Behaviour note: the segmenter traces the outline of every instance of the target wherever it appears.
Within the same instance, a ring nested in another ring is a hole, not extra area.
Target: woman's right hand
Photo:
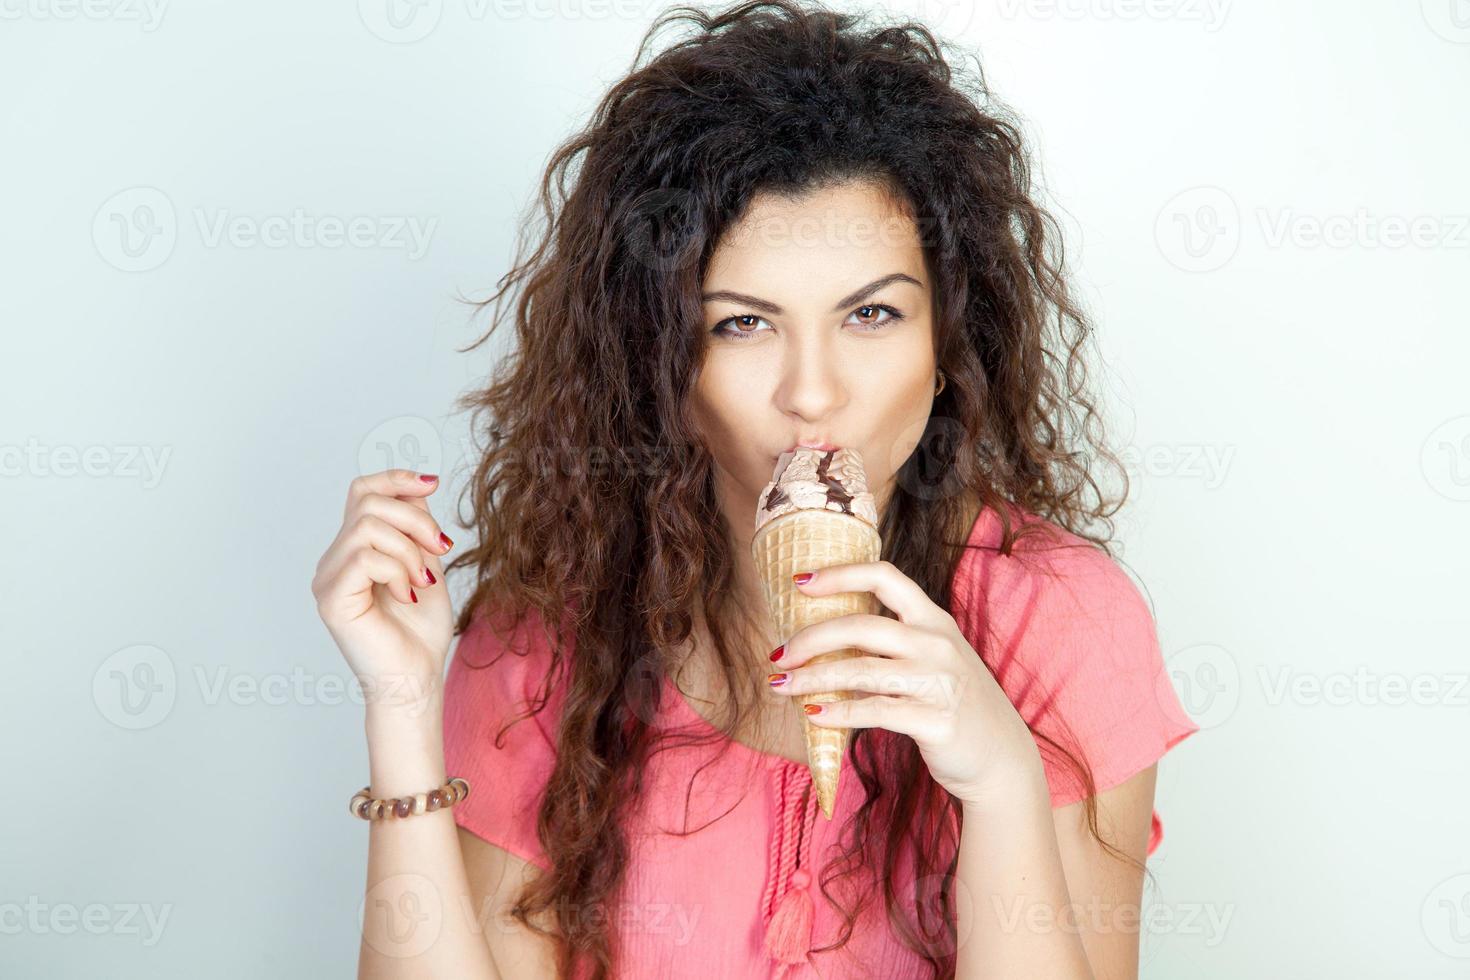
[[[350,484],[342,527],[319,561],[311,586],[320,616],[361,685],[371,713],[381,708],[416,713],[437,700],[453,629],[453,615],[439,557],[453,546],[429,511],[426,498],[437,489],[439,479],[403,469],[391,469],[354,479]]]

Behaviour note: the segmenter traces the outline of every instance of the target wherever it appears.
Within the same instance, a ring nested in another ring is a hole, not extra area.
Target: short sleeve
[[[478,612],[461,636],[445,678],[443,728],[447,774],[465,778],[471,785],[471,794],[452,809],[457,825],[544,870],[550,867],[536,834],[537,813],[555,760],[555,712],[560,709],[556,692],[540,712],[529,714],[538,699],[551,657],[534,613],[506,633],[503,620],[494,624]]]
[[[1081,538],[1061,531],[1056,539],[1039,547],[1019,543],[1012,556],[986,551],[968,551],[956,578],[956,594],[968,597],[955,618],[978,651],[986,644],[986,658],[1003,690],[1032,730],[1042,758],[1053,808],[1084,800],[1085,786],[1064,755],[1040,736],[1045,735],[1085,762],[1091,771],[1096,793],[1117,786],[1151,765],[1198,728],[1182,707],[1164,666],[1153,617],[1140,592],[1123,568],[1105,552]],[[1158,810],[1153,811],[1147,853],[1153,853],[1163,836]]]

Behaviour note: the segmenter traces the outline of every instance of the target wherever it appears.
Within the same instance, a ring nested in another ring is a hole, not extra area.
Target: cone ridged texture
[[[777,635],[782,643],[804,627],[843,615],[858,613],[877,614],[878,602],[871,592],[853,592],[814,597],[802,593],[792,580],[794,574],[842,564],[878,561],[882,542],[876,528],[860,518],[833,511],[803,509],[775,518],[761,527],[752,540],[752,552]],[[852,698],[851,692],[838,691],[792,697],[793,707],[801,717],[806,740],[809,766],[821,809],[828,820],[832,818],[843,758],[847,750],[851,729],[815,726],[799,706],[803,703],[831,703]],[[822,664],[861,655],[861,651],[851,647],[815,656],[808,664]]]

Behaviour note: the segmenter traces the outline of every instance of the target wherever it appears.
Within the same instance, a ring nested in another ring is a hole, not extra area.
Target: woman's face
[[[895,474],[920,441],[930,412],[936,377],[931,288],[917,227],[878,183],[856,181],[816,191],[797,200],[758,194],[744,217],[725,232],[711,258],[703,284],[703,329],[711,334],[694,396],[698,424],[716,463],[719,500],[735,533],[752,533],[758,495],[772,478],[778,455],[798,443],[853,448],[860,451],[880,515],[892,491]]]

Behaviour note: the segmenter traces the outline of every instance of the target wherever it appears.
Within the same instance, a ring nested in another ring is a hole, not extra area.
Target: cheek
[[[923,439],[930,419],[934,381],[933,370],[924,366],[933,362],[924,357],[916,357],[911,360],[889,360],[884,362],[868,377],[864,387],[866,401],[872,412],[871,449],[873,458],[868,461],[870,479],[877,483],[889,482]]]
[[[711,442],[713,449],[720,450],[731,445],[731,440],[742,432],[741,418],[749,418],[749,391],[742,389],[735,372],[724,370],[716,359],[714,363],[706,362],[693,392],[694,413],[702,431]]]
[[[706,362],[693,392],[693,413],[705,446],[728,490],[755,495],[771,479],[774,461],[766,458],[762,436],[768,434],[768,425],[772,424],[769,392],[759,381],[753,381],[753,369],[749,363],[719,363],[719,357]]]
[[[854,363],[855,377],[862,379],[855,384],[855,394],[860,391],[862,400],[883,424],[927,413],[935,381],[935,364],[927,349],[910,351],[895,351],[889,356],[864,357]]]

